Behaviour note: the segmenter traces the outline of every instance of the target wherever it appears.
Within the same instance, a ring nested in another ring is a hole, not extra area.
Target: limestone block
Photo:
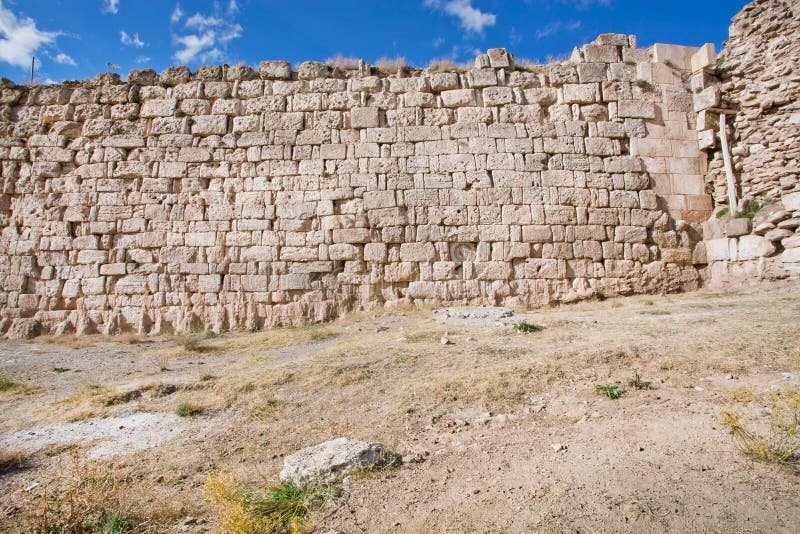
[[[331,260],[362,260],[362,248],[353,244],[345,243],[337,243],[329,246],[328,249],[328,255]]]
[[[145,101],[142,105],[140,115],[142,118],[161,117],[168,117],[173,116],[177,107],[177,99],[173,98],[167,99],[154,99]]]
[[[755,235],[742,235],[738,241],[738,260],[742,261],[746,260],[757,259],[761,257],[769,257],[774,255],[777,250],[774,244],[764,237]]]
[[[509,67],[511,62],[508,54],[506,49],[502,48],[492,48],[487,51],[487,53],[491,67],[498,68]]]
[[[795,193],[784,194],[781,199],[781,201],[785,210],[790,211],[800,210],[800,192],[793,192]]]
[[[374,262],[385,263],[387,260],[387,245],[384,243],[367,243],[364,247],[364,260]]]
[[[620,53],[616,45],[594,44],[589,44],[582,47],[583,55],[586,62],[614,63],[620,61]]]
[[[586,104],[595,102],[597,89],[595,84],[565,84],[563,87],[563,102],[569,104],[575,103],[582,104]]]
[[[332,238],[334,243],[367,243],[371,240],[370,235],[370,228],[342,228],[340,229],[334,229]]]
[[[467,79],[470,87],[475,88],[480,88],[498,85],[497,72],[492,68],[485,68],[481,69],[472,69],[467,72]]]
[[[436,256],[435,246],[431,243],[402,243],[400,246],[400,260],[406,262],[422,262],[433,261]]]
[[[364,107],[360,108],[354,108],[350,110],[351,124],[351,128],[367,128],[378,127],[380,124],[380,110],[376,107]]]
[[[488,87],[482,90],[483,102],[484,106],[490,106],[507,104],[513,102],[514,97],[512,88],[508,87]]]
[[[541,243],[548,243],[552,241],[553,237],[551,226],[543,225],[524,225],[522,228],[522,240],[526,242]]]
[[[709,108],[718,107],[720,103],[720,90],[719,86],[715,85],[702,90],[700,93],[695,93],[693,96],[693,110],[696,112],[700,112]]]
[[[287,80],[291,78],[292,71],[290,63],[285,61],[272,60],[260,61],[258,71],[261,78],[272,80]]]
[[[781,255],[781,261],[785,263],[800,263],[800,248],[790,248],[785,250]]]
[[[228,130],[227,126],[228,122],[228,117],[225,115],[198,115],[193,118],[193,122],[191,128],[193,134],[202,136],[213,135],[225,135]]]
[[[477,105],[477,92],[473,89],[457,89],[455,90],[451,90],[443,91],[441,94],[443,105],[447,107],[454,107],[473,106]]]
[[[222,280],[222,276],[218,274],[211,274],[209,275],[202,275],[198,276],[198,290],[202,293],[214,293],[218,292],[221,288]]]
[[[577,65],[577,71],[579,80],[581,84],[592,82],[605,82],[607,78],[607,71],[608,67],[606,63],[581,63]]]
[[[311,80],[317,78],[321,78],[330,76],[332,68],[324,63],[312,61],[302,62],[298,67],[298,78],[301,80]]]
[[[577,73],[575,67],[569,64],[558,64],[550,67],[549,76],[550,83],[554,86],[560,86],[566,83],[579,83],[579,78]]]
[[[652,102],[637,100],[619,100],[617,104],[618,105],[617,112],[618,116],[622,118],[636,118],[653,119],[656,115],[656,111],[655,104]]]
[[[706,43],[698,49],[695,53],[691,55],[691,70],[694,72],[704,69],[716,66],[716,57],[715,48],[713,43]]]
[[[750,233],[752,224],[750,219],[746,218],[736,218],[729,220],[725,226],[726,236],[731,238],[745,235]]]
[[[614,233],[614,241],[618,243],[646,243],[648,236],[647,229],[642,227],[621,225],[616,227]]]
[[[458,74],[454,72],[442,72],[440,73],[430,73],[429,76],[430,87],[432,91],[437,92],[459,88]]]

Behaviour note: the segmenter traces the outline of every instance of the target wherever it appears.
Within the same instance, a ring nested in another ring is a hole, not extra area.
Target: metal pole
[[[30,84],[32,85],[34,81],[34,76],[35,60],[35,56],[32,56],[31,69]]]

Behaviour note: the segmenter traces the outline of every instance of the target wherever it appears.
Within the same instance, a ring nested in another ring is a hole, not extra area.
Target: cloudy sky
[[[517,56],[540,61],[569,54],[573,46],[592,40],[598,33],[612,32],[636,34],[642,47],[657,42],[693,45],[714,42],[719,47],[726,37],[730,18],[745,4],[745,0],[672,0],[666,3],[637,0],[279,0],[0,0],[0,74],[20,83],[29,80],[31,56],[37,57],[36,80],[42,82],[88,78],[105,69],[108,62],[118,65],[123,76],[132,68],[162,69],[171,64],[199,65],[220,63],[257,65],[261,59],[322,60],[339,55],[360,57],[372,62],[382,57],[404,57],[407,63],[423,66],[433,59],[471,60],[479,52],[491,47],[506,47]]]

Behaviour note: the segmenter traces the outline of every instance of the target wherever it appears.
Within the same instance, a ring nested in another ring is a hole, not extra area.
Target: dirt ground
[[[261,332],[155,338],[40,338],[30,342],[0,341],[0,531],[28,532],[66,486],[87,472],[111,474],[124,482],[125,501],[140,530],[151,532],[220,532],[220,526],[203,493],[210,472],[225,472],[246,484],[265,485],[277,478],[284,454],[340,436],[382,442],[407,460],[401,467],[352,476],[344,482],[342,495],[313,516],[316,532],[796,532],[800,523],[800,467],[759,462],[743,454],[719,420],[721,411],[738,410],[751,428],[763,431],[772,400],[800,390],[800,284],[783,283],[664,296],[636,296],[511,314],[502,310],[393,310],[355,314],[333,323]],[[596,384],[621,384],[628,392],[616,401],[596,393]],[[627,384],[637,373],[655,389],[639,390]],[[542,329],[524,334],[514,326],[523,320]],[[181,418],[176,411],[182,403],[196,412]]]

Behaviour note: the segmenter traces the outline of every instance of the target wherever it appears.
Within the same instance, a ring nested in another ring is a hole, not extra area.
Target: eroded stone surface
[[[332,481],[355,469],[367,468],[384,460],[384,447],[382,443],[352,440],[342,437],[303,449],[285,457],[283,469],[280,474],[281,480],[289,480],[300,486],[312,480]]]

